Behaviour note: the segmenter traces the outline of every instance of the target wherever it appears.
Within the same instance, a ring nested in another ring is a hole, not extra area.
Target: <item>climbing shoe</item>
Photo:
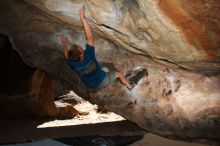
[[[132,87],[135,87],[133,86],[137,85],[141,78],[146,77],[148,76],[148,72],[147,69],[143,68],[141,68],[139,69],[130,71],[130,72],[125,75],[125,76],[129,82]]]

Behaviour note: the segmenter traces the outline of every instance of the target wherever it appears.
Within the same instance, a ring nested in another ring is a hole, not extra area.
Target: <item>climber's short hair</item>
[[[73,60],[76,61],[80,61],[80,49],[81,49],[83,48],[76,44],[73,44],[68,52],[68,57]]]

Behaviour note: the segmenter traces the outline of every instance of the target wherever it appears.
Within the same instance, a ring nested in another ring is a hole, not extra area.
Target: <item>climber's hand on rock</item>
[[[64,45],[67,45],[67,38],[63,36],[62,35],[60,39],[62,41],[60,42]]]

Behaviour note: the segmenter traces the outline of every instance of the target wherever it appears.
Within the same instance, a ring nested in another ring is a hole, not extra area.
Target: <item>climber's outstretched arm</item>
[[[68,59],[68,53],[67,42],[67,38],[66,38],[63,36],[61,36],[61,42],[63,46],[63,51],[65,60],[66,59]]]
[[[79,15],[80,13],[80,19],[83,26],[84,31],[87,41],[88,44],[94,46],[95,44],[94,45],[94,40],[92,32],[90,27],[85,16],[84,11],[84,5],[83,5],[80,10]]]

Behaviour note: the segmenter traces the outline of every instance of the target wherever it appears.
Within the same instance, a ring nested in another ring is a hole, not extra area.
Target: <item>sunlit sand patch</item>
[[[126,120],[122,117],[112,112],[104,113],[97,113],[98,106],[97,105],[93,105],[87,101],[85,101],[72,92],[71,92],[67,95],[69,95],[73,96],[77,101],[81,100],[83,101],[82,102],[74,106],[75,109],[82,112],[87,112],[90,114],[86,115],[79,115],[71,119],[63,120],[58,120],[58,119],[43,123],[36,128],[41,128],[56,127],[65,126],[76,125],[89,124],[93,124],[107,122],[112,122]],[[56,102],[56,104],[59,104],[59,102]]]

